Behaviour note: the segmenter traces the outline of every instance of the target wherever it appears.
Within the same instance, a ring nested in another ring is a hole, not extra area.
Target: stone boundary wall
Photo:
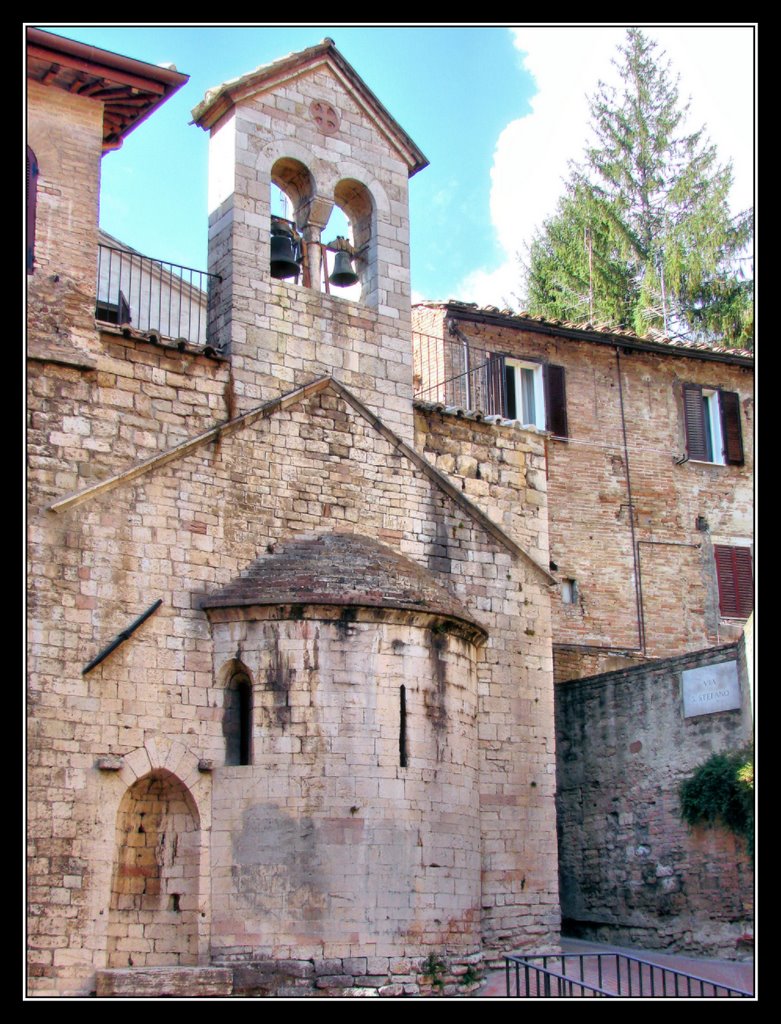
[[[739,749],[752,739],[752,721],[744,647],[741,642],[585,679],[559,684],[556,688],[558,819],[562,923],[564,934],[655,949],[671,949],[718,957],[740,958],[742,936],[753,931],[753,868],[743,840],[722,828],[689,827],[679,817],[678,787],[713,752]],[[684,718],[681,675],[685,670],[737,660],[742,708]]]
[[[264,998],[353,998],[454,997],[471,995],[481,984],[481,956],[479,952],[472,955],[453,958],[364,957],[299,960],[258,960],[239,962],[223,962],[207,967],[101,970],[96,975],[96,995],[101,998],[130,998],[167,996],[185,998]]]

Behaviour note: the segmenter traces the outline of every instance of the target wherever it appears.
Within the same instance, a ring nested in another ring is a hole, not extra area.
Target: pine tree
[[[732,217],[727,200],[732,181],[731,165],[718,165],[716,148],[705,139],[704,129],[686,135],[681,129],[689,107],[680,103],[677,85],[659,48],[638,29],[629,29],[616,63],[624,86],[621,94],[601,83],[590,104],[595,143],[586,150],[583,163],[573,168],[563,198],[530,247],[527,274],[527,300],[531,313],[554,318],[626,326],[643,335],[653,333],[746,346],[753,342],[753,283],[740,270],[754,231],[751,211]]]

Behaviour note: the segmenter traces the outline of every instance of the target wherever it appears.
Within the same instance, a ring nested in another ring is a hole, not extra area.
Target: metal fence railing
[[[207,312],[209,287],[220,278],[207,272],[143,256],[135,252],[100,244],[98,250],[98,272],[95,316],[98,321],[131,326],[140,331],[153,331],[166,338],[183,339],[191,343],[205,345],[207,338]]]
[[[462,341],[413,332],[413,357],[414,397],[421,401],[456,406],[469,410],[488,410],[488,378],[487,371],[489,356],[487,351]]]
[[[597,953],[550,954],[531,956],[505,956],[505,964],[507,997],[519,998],[622,997],[720,998],[727,997],[752,998],[752,993],[650,961],[615,952]]]

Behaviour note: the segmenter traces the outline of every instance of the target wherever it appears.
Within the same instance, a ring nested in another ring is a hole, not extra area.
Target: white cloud
[[[531,102],[532,113],[508,124],[497,141],[491,175],[490,218],[507,259],[498,269],[473,271],[459,286],[458,298],[497,306],[519,289],[519,270],[515,256],[524,249],[539,224],[554,212],[571,159],[579,159],[586,141],[589,117],[586,95],[594,95],[599,79],[617,85],[617,73],[611,62],[626,32],[620,28],[533,27],[512,29],[515,47],[523,54],[523,66],[534,76],[538,89]],[[707,134],[717,146],[720,162],[733,161],[735,180],[732,197],[734,211],[752,206],[754,175],[754,109],[753,30],[749,27],[676,27],[643,29],[665,49],[674,73],[679,73],[681,100],[692,98],[690,129],[707,125]]]

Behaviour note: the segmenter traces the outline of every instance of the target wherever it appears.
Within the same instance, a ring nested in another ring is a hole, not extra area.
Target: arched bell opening
[[[375,237],[375,205],[368,188],[356,179],[346,178],[338,182],[334,190],[334,201],[337,208],[329,221],[325,236],[329,245],[341,235],[348,245],[335,253],[329,251],[329,279],[332,285],[336,285],[339,294],[355,301],[366,301],[372,290],[372,279],[375,263],[374,243]],[[350,271],[358,279],[353,283],[349,278]],[[334,275],[341,277],[341,281],[334,281]]]
[[[157,770],[138,780],[127,790],[120,803],[116,821],[116,847],[110,892],[107,967],[194,965],[198,962],[198,937],[200,854],[200,818],[193,798],[186,786],[173,773]]]
[[[271,182],[270,209],[271,213],[269,258],[271,276],[279,280],[295,280],[297,284],[305,275],[304,240],[301,232],[308,219],[308,214],[315,192],[314,178],[306,166],[300,161],[291,157],[282,157],[273,164],[270,174]]]
[[[355,267],[353,252],[355,248],[353,226],[343,210],[336,204],[322,234],[325,244],[323,248],[324,255],[321,279],[321,290],[352,301],[360,301],[362,293],[360,276]]]

